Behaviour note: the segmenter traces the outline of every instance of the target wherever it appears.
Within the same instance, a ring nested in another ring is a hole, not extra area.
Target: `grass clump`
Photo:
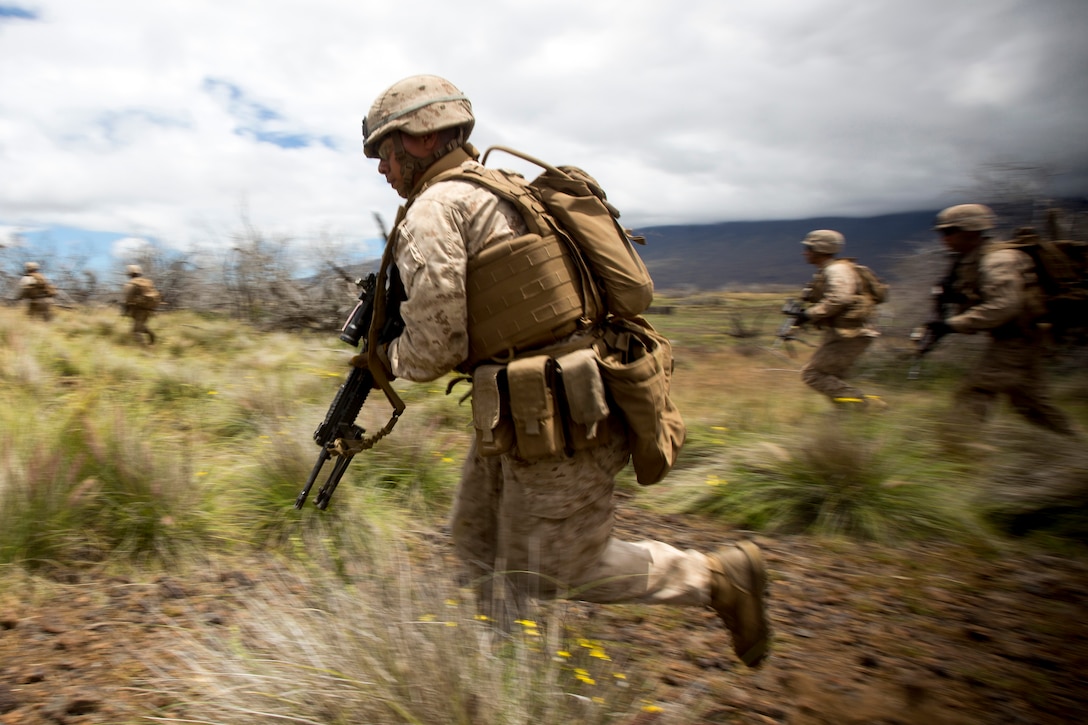
[[[976,497],[975,505],[984,519],[1003,535],[1015,537],[1035,537],[1061,539],[1084,546],[1088,544],[1088,452],[1080,442],[1042,430],[1020,426],[1020,430],[1011,433],[1005,438],[1012,442],[995,455],[990,474]]]
[[[367,571],[350,583],[309,570],[300,581],[295,569],[285,569],[279,579],[268,577],[245,595],[244,612],[232,637],[201,623],[185,623],[170,654],[149,654],[159,675],[153,686],[158,692],[169,693],[189,721],[249,724],[256,713],[274,712],[283,721],[334,723],[390,723],[502,725],[572,722],[597,723],[630,722],[644,710],[658,713],[654,723],[684,722],[685,712],[669,718],[649,700],[651,685],[611,656],[605,643],[579,637],[566,623],[562,602],[514,623],[511,632],[502,632],[476,614],[472,599],[446,581],[436,580],[413,568],[411,553],[396,546],[369,560]]]
[[[63,455],[53,454],[35,460],[33,475],[28,469],[27,462],[15,454],[14,442],[10,436],[2,441],[5,452],[0,467],[0,563],[16,563],[35,569],[62,562],[70,563],[101,559],[104,553],[81,523],[89,513],[82,496],[95,482],[81,483]]]
[[[834,424],[820,427],[809,442],[794,446],[793,450],[777,445],[765,445],[735,464],[729,473],[713,480],[710,489],[697,494],[684,510],[721,516],[744,528],[783,533],[807,533],[882,541],[928,536],[955,536],[975,527],[956,504],[957,494],[928,475],[912,476],[899,444],[865,437],[856,427]]]
[[[305,483],[319,452],[317,446],[305,447],[295,441],[260,435],[247,450],[240,451],[236,461],[212,472],[212,482],[216,489],[218,506],[216,519],[220,522],[219,535],[227,541],[262,548],[281,546],[324,522],[330,527],[335,527],[346,506],[338,506],[319,515],[311,504],[332,468],[332,461],[328,462],[312,489],[305,509],[301,512],[294,508],[294,503]],[[343,489],[337,489],[338,503],[344,504]]]
[[[459,446],[458,437],[441,433],[426,421],[414,424],[407,421],[411,434],[399,437],[391,436],[367,453],[365,460],[357,462],[360,480],[363,484],[385,492],[396,504],[422,515],[436,514],[447,510],[460,474],[460,467],[467,445]]]
[[[137,428],[129,425],[123,412],[104,418],[92,407],[60,424],[43,426],[43,432],[25,439],[8,437],[0,491],[0,561],[22,563],[31,567],[79,566],[117,556],[133,560],[173,561],[201,539],[203,529],[202,498],[193,480],[182,441],[150,440]]]

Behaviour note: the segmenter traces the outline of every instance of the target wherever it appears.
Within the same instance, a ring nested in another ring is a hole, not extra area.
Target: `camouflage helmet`
[[[843,248],[845,241],[842,234],[833,230],[816,230],[808,233],[802,243],[806,247],[815,252],[823,254],[836,254]]]
[[[130,276],[142,276],[142,269],[139,265],[131,264],[126,267],[126,273]]]
[[[435,75],[415,75],[397,82],[385,91],[375,100],[362,124],[364,143],[364,152],[368,158],[377,158],[379,144],[391,132],[400,131],[417,136],[454,127],[463,127],[465,140],[470,135],[475,121],[469,99],[449,81]]]
[[[24,266],[25,273],[30,273],[38,271],[40,268],[39,264],[35,262],[26,262]]]
[[[944,209],[937,216],[934,229],[938,231],[944,229],[957,228],[968,231],[989,231],[995,227],[995,214],[988,206],[977,204],[961,204]]]

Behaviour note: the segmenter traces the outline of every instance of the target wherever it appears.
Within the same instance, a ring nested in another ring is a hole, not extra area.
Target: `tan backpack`
[[[612,407],[625,421],[637,481],[644,486],[660,482],[673,467],[687,434],[681,414],[669,396],[673,364],[671,344],[640,316],[653,300],[653,281],[632,243],[645,243],[618,224],[619,214],[594,178],[576,166],[555,167],[512,149],[495,146],[483,154],[483,164],[492,150],[501,150],[545,169],[531,183],[515,172],[482,166],[456,169],[454,175],[478,183],[514,204],[525,220],[531,235],[510,242],[531,244],[535,261],[523,271],[524,280],[503,261],[486,264],[504,270],[504,276],[472,274],[477,283],[525,288],[550,265],[555,265],[554,279],[561,280],[570,276],[562,271],[565,256],[550,250],[548,239],[558,239],[573,260],[580,277],[585,317],[605,316],[603,336],[596,347],[596,358]],[[577,295],[552,295],[547,313],[557,323],[571,324],[579,315]],[[495,319],[524,317],[526,312],[513,303]],[[498,261],[512,258],[509,251],[497,248],[480,257],[495,255]],[[495,335],[509,334],[509,324],[495,324]],[[558,340],[571,329],[559,327],[553,337]]]
[[[515,172],[492,168],[458,169],[461,176],[484,186],[515,205],[533,233],[546,236],[554,232],[564,242],[590,282],[585,292],[600,301],[595,307],[617,317],[631,319],[644,312],[653,301],[653,281],[632,243],[645,243],[643,238],[633,236],[618,223],[619,211],[607,201],[606,193],[589,174],[575,166],[553,166],[521,152],[495,145],[484,153],[481,160],[484,165],[491,151],[505,152],[538,166],[545,170],[531,182]]]
[[[149,278],[143,277],[136,277],[131,279],[129,284],[133,285],[133,291],[128,294],[126,303],[137,309],[154,310],[161,304],[161,295]]]
[[[40,272],[35,271],[29,275],[35,282],[29,287],[27,296],[32,299],[39,299],[56,297],[57,291],[56,287],[49,282]]]
[[[1012,249],[1025,253],[1032,261],[1031,269],[1025,276],[1024,309],[1034,325],[1045,325],[1053,339],[1061,341],[1074,341],[1083,338],[1088,321],[1088,243],[1074,240],[1051,240],[1043,238],[1031,226],[1017,229],[1012,241],[994,243],[987,249],[987,253],[1001,249]]]
[[[875,305],[882,304],[888,300],[890,290],[889,285],[885,282],[869,267],[853,262],[855,271],[856,271],[861,281],[861,293],[869,297]]]

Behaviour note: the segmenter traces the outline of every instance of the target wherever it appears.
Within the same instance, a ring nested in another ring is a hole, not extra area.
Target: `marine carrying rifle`
[[[369,367],[353,366],[347,378],[340,386],[323,420],[312,435],[321,450],[305,486],[296,499],[294,508],[301,509],[324,466],[333,457],[337,458],[331,472],[315,498],[315,505],[322,510],[326,509],[336,488],[355,454],[372,447],[376,442],[390,433],[405,408],[404,403],[393,390],[384,370],[374,371]],[[355,347],[364,339],[362,354],[367,352],[364,336],[368,333],[373,316],[379,285],[374,273],[355,281],[360,289],[357,303],[341,332],[339,339]],[[371,390],[377,387],[381,389],[393,407],[393,412],[387,424],[373,436],[364,437],[365,429],[356,424],[356,420]],[[387,342],[398,336],[404,327],[399,315],[399,303],[392,298],[387,310],[386,322],[379,336],[379,342]],[[392,276],[395,283],[391,288],[400,288],[394,266]]]

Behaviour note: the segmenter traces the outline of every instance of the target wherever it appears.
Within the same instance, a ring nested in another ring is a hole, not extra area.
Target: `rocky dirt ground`
[[[573,616],[602,640],[627,643],[626,653],[655,674],[661,702],[689,700],[694,689],[712,704],[691,710],[690,723],[968,725],[1036,725],[1083,722],[1088,712],[1088,561],[1050,554],[999,554],[935,543],[893,547],[803,538],[757,537],[772,572],[772,616],[776,632],[774,657],[759,671],[747,671],[730,653],[727,637],[711,612],[649,607],[576,605]],[[169,702],[153,690],[141,653],[170,647],[175,611],[198,612],[211,624],[228,624],[239,614],[239,603],[272,568],[272,563],[252,558],[229,571],[189,575],[169,574],[146,580],[84,574],[62,586],[47,607],[31,607],[32,594],[0,596],[0,725],[138,723]],[[624,505],[618,526],[625,539],[650,535],[683,546],[707,550],[741,534],[723,532],[720,525],[697,517],[656,515]],[[641,725],[652,723],[656,716],[647,712],[636,721]]]

